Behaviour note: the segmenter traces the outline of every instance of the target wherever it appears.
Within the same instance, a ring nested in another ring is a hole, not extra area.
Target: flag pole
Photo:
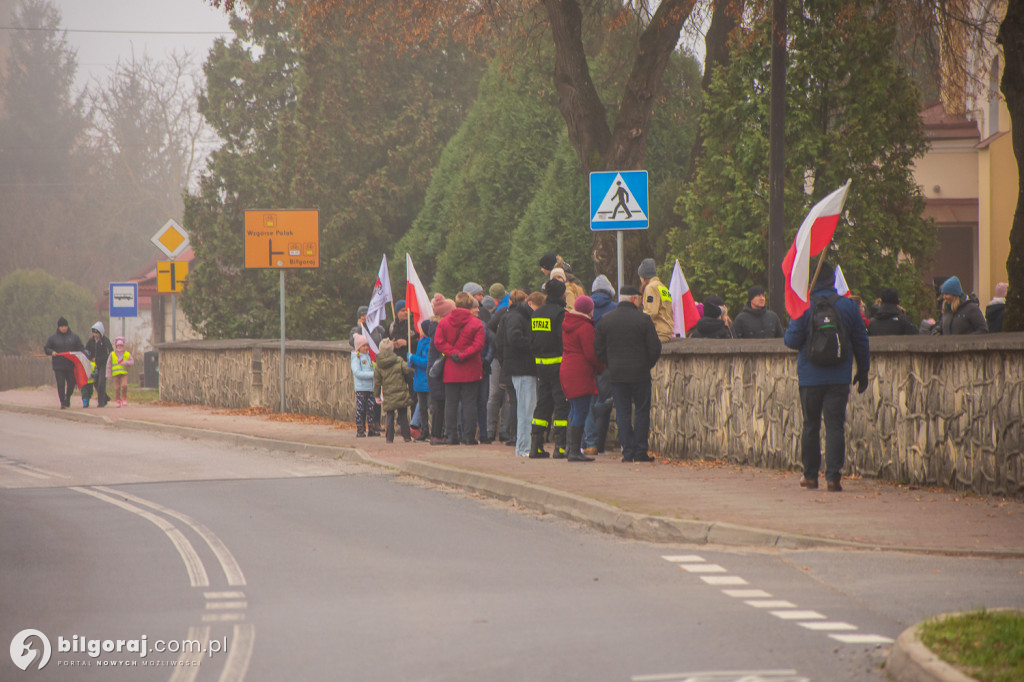
[[[813,287],[821,270],[826,253],[831,245],[831,240],[828,245],[822,250],[813,277],[812,277],[808,286],[808,296]]]

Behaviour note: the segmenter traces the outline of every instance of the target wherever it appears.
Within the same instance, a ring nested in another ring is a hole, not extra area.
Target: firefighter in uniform
[[[535,359],[538,379],[537,403],[532,422],[530,458],[545,458],[551,455],[544,449],[545,436],[552,426],[555,445],[554,458],[566,458],[566,435],[568,423],[569,405],[562,391],[560,379],[560,367],[562,359],[562,321],[565,314],[564,298],[566,289],[564,282],[552,278],[545,285],[546,303],[534,312],[531,321],[530,346]]]
[[[641,263],[638,269],[638,274],[642,281],[642,301],[643,311],[650,316],[654,323],[660,341],[664,343],[672,338],[674,334],[673,312],[671,294],[658,278],[655,262],[652,258],[646,258]]]

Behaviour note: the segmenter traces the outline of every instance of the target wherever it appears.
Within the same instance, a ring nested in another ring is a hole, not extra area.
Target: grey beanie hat
[[[650,279],[657,276],[657,270],[655,262],[653,258],[645,258],[641,263],[638,269],[638,275],[643,279]]]
[[[475,296],[484,293],[483,288],[480,284],[473,282],[466,283],[462,289],[462,291],[471,295],[471,296]]]
[[[480,303],[481,307],[482,307],[489,311],[494,311],[498,305],[495,300],[491,295],[487,295],[483,297]]]
[[[364,305],[359,307],[357,313],[357,317],[361,317],[367,314],[368,314],[369,306]]]
[[[611,283],[605,275],[598,275],[594,280],[591,287],[591,292],[603,291],[613,296],[615,295],[615,289]]]

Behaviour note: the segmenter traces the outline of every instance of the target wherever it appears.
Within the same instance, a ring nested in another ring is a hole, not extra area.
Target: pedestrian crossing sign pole
[[[617,251],[618,289],[623,286],[623,230],[649,229],[649,212],[648,175],[647,171],[608,171],[590,173],[590,222],[592,231],[616,231]]]

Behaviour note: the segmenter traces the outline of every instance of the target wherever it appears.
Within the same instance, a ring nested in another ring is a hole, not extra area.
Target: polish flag
[[[88,384],[91,373],[91,362],[88,356],[83,352],[55,352],[54,355],[58,355],[71,361],[74,367],[74,374],[77,387],[80,389]]]
[[[674,333],[680,337],[686,337],[686,332],[696,325],[700,317],[693,296],[683,275],[678,259],[676,258],[669,286],[669,290],[672,297],[673,321]]]
[[[800,227],[794,241],[781,264],[785,279],[785,302],[787,311],[791,318],[796,318],[809,308],[810,266],[811,257],[816,256],[830,244],[850,186],[850,179],[847,183],[817,203],[808,214]]]
[[[424,320],[428,320],[432,314],[431,300],[421,282],[411,260],[411,256],[407,252],[407,265],[406,306],[409,312],[409,318],[417,335],[422,335],[421,324]]]
[[[839,296],[850,297],[853,295],[852,294],[848,286],[840,266],[838,264],[835,269],[835,287]]]

